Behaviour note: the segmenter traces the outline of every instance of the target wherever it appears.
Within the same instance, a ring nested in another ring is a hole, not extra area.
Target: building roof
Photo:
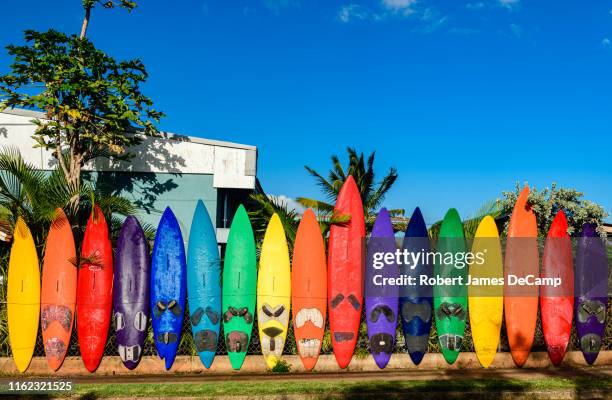
[[[199,137],[183,135],[175,133],[163,131],[161,132],[162,136],[169,140],[186,141],[194,143],[205,144],[220,147],[224,147],[249,150],[257,150],[256,146],[212,139],[207,139]],[[38,111],[24,109],[8,108],[0,112],[5,114],[21,116],[37,119],[45,120],[47,119],[45,113]]]
[[[603,226],[604,231],[607,235],[608,237],[612,237],[612,223],[604,223]]]
[[[254,189],[257,166],[257,147],[249,145],[162,132],[161,136],[144,136],[141,143],[130,148],[130,152],[135,155],[129,162],[99,158],[86,164],[83,169],[93,171],[106,171],[136,173],[203,174],[213,175],[213,187],[218,188]],[[51,151],[37,146],[32,137],[36,128],[31,119],[48,120],[43,112],[20,109],[6,109],[0,113],[0,146],[14,147],[19,150],[24,160],[38,169],[47,170],[54,169],[57,161]]]

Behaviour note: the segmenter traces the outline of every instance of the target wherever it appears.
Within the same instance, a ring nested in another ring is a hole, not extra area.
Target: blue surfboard
[[[187,285],[190,320],[195,346],[201,361],[206,368],[210,368],[215,356],[218,341],[221,319],[221,274],[220,259],[215,231],[209,215],[203,202],[198,200],[192,222],[188,245],[187,270]]]
[[[417,285],[400,285],[399,302],[402,325],[407,350],[413,362],[418,366],[427,350],[429,337],[432,324],[433,292],[432,285],[419,285],[420,275],[433,276],[433,267],[422,255],[419,263],[407,265],[403,263],[399,266],[400,274],[415,278]],[[431,248],[427,228],[420,210],[417,206],[410,219],[406,230],[402,248],[412,253],[426,254]]]
[[[170,369],[176,356],[181,337],[182,323],[184,315],[186,296],[186,266],[184,245],[179,224],[169,206],[164,212],[157,229],[152,257],[151,284],[151,295],[152,325],[157,352],[161,359],[165,360],[166,371]]]

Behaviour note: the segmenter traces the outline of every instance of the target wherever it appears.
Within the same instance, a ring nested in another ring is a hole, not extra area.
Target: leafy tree
[[[310,207],[316,210],[320,216],[332,216],[334,206],[339,192],[346,179],[350,174],[354,178],[358,187],[363,204],[366,227],[369,232],[374,222],[377,210],[381,207],[386,195],[398,178],[397,170],[391,167],[386,175],[377,183],[374,170],[375,152],[371,153],[366,160],[363,153],[359,153],[353,148],[348,147],[347,150],[349,161],[348,165],[345,169],[336,154],[331,157],[332,167],[326,178],[309,166],[304,166],[309,174],[313,176],[326,197],[326,201],[301,197],[296,200],[306,207]],[[404,209],[389,210],[390,215],[397,217],[404,215]],[[401,228],[395,225],[395,229]]]
[[[591,223],[596,224],[601,235],[605,236],[602,227],[602,222],[608,215],[604,208],[597,204],[591,201],[583,199],[585,194],[573,188],[558,188],[556,183],[552,183],[551,187],[540,191],[535,188],[531,188],[528,200],[536,216],[538,225],[538,231],[540,236],[545,236],[548,231],[553,220],[559,210],[563,210],[568,220],[568,233],[571,235],[576,235],[580,233],[584,223]],[[502,193],[503,199],[500,200],[500,207],[503,213],[509,215],[511,214],[515,203],[522,188],[518,182],[513,191],[505,191]]]
[[[97,48],[85,36],[91,10],[98,3],[110,8],[116,4],[129,10],[135,7],[135,3],[128,1],[101,1],[83,0],[86,15],[81,36],[69,35],[53,30],[41,33],[31,30],[25,32],[25,46],[7,45],[8,54],[15,58],[7,74],[0,76],[0,110],[10,106],[45,111],[47,119],[33,121],[37,126],[34,136],[38,146],[51,151],[72,192],[79,192],[82,182],[81,170],[84,164],[99,157],[127,160],[132,156],[128,151],[129,147],[140,143],[145,135],[154,135],[158,133],[154,124],[164,115],[153,108],[153,101],[142,93],[141,86],[148,77],[144,64],[139,60],[118,61]],[[75,195],[70,200],[71,209],[76,212],[81,197]]]

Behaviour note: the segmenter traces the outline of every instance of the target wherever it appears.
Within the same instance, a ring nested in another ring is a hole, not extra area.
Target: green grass
[[[597,390],[603,393],[612,393],[612,379],[578,378],[552,378],[532,380],[504,379],[441,380],[425,381],[385,381],[381,382],[371,381],[301,381],[233,382],[189,383],[162,383],[158,384],[142,383],[110,384],[78,384],[70,397],[89,399],[112,397],[122,397],[175,396],[208,397],[235,395],[254,396],[304,394],[311,398],[339,397],[356,398],[366,394],[375,398],[391,398],[430,393],[454,392],[459,394],[469,392],[487,393],[493,399],[498,399],[500,393],[508,392],[519,393],[527,393],[532,391]]]

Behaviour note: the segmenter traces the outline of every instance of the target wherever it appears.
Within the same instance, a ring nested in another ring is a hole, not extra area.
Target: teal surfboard
[[[196,349],[201,361],[206,368],[210,368],[215,356],[217,347],[221,321],[221,266],[216,233],[209,215],[203,202],[199,199],[193,216],[188,245],[187,270],[187,292],[191,327]]]

